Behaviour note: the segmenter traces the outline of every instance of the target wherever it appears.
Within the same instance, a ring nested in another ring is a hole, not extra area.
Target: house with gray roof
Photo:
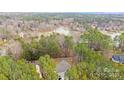
[[[60,80],[64,80],[64,76],[66,71],[71,67],[69,63],[64,59],[58,64],[57,63],[56,70],[57,74],[58,72],[59,78]]]

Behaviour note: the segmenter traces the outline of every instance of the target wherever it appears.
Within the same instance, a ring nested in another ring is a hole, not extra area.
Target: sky
[[[124,12],[124,0],[0,0],[0,12]]]

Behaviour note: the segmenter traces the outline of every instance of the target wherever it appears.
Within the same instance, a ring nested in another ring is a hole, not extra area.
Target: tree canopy
[[[79,64],[78,62],[77,64],[72,66],[66,73],[66,77],[68,77],[70,79],[75,79],[73,80],[77,79],[75,80],[80,79],[85,79],[83,80],[90,79],[103,79],[101,80],[107,79],[111,80],[112,79],[124,79],[124,73],[123,66],[120,65],[112,62],[109,60],[105,58],[100,54],[97,52],[92,50],[85,45],[83,44],[79,44],[77,47],[77,54],[78,52],[81,57],[83,56],[83,60],[79,60]]]
[[[64,55],[66,56],[66,57],[71,55],[73,48],[74,44],[73,43],[73,38],[69,36],[64,36],[64,38],[62,38],[62,36],[53,33],[52,35],[48,36],[44,37],[46,36],[41,36],[40,40],[38,41],[34,39],[31,39],[33,40],[29,43],[25,42],[24,40],[20,40],[20,41],[22,45],[23,50],[22,57],[27,60],[31,61],[34,60],[38,60],[40,56],[43,56],[48,54],[49,55],[54,58],[61,57]]]
[[[45,55],[45,56],[39,58],[39,64],[40,66],[43,79],[52,80],[54,80],[58,79],[58,76],[55,69],[56,68],[55,64],[52,59],[51,59],[49,55]]]
[[[108,48],[111,46],[109,46],[111,42],[111,41],[110,37],[107,36],[102,34],[102,33],[97,30],[99,29],[94,28],[96,29],[91,28],[87,31],[81,36],[82,42],[87,43],[88,43],[89,47],[95,50],[99,50]]]
[[[26,62],[25,60],[19,60],[16,62],[14,62],[10,57],[4,56],[6,57],[0,57],[0,79],[16,80],[35,80],[40,79],[37,73],[36,74],[36,70],[35,65],[27,63]]]

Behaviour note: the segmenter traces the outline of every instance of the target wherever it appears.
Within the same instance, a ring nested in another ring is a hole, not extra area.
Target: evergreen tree
[[[55,65],[53,61],[50,57],[49,55],[44,55],[46,56],[41,56],[39,59],[39,64],[40,66],[43,79],[51,80],[55,80],[58,79],[58,76],[55,70]]]

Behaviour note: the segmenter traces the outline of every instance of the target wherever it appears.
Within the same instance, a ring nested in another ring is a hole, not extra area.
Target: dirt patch
[[[74,57],[68,57],[66,58],[55,58],[53,59],[56,65],[64,59],[71,65],[74,65],[73,58]]]

